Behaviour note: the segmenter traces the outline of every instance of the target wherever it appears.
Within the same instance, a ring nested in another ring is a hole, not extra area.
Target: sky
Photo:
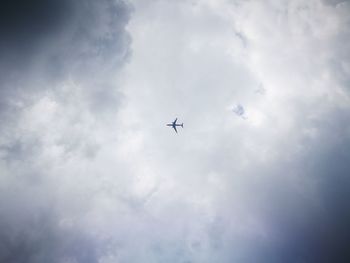
[[[28,0],[1,1],[0,19],[0,262],[15,263],[79,263],[164,262],[195,263],[199,262],[278,263],[348,262],[350,232],[350,8],[350,2],[343,0],[117,0]],[[176,119],[185,126],[176,134],[167,124]]]

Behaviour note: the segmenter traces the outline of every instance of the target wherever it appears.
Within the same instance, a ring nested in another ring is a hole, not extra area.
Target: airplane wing
[[[173,123],[174,124],[176,124],[177,120],[177,117]]]
[[[177,130],[175,124],[173,127],[177,134]]]

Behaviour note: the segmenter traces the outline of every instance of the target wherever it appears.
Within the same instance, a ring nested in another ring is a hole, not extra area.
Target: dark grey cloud
[[[123,1],[103,1],[99,3],[92,1],[60,1],[39,0],[29,3],[25,1],[5,1],[1,9],[0,32],[1,36],[0,45],[0,65],[1,69],[0,78],[0,108],[5,111],[14,106],[16,101],[26,102],[29,97],[26,92],[34,92],[34,94],[43,90],[52,90],[68,78],[83,83],[87,93],[92,90],[91,97],[96,93],[103,93],[106,85],[105,81],[118,67],[124,63],[128,56],[130,39],[124,28],[129,18],[130,6]]]
[[[45,0],[19,1],[2,1],[0,5],[0,176],[1,183],[0,218],[0,261],[12,263],[27,262],[99,262],[109,244],[93,235],[90,230],[77,219],[72,223],[63,223],[72,220],[65,203],[76,198],[76,190],[67,190],[65,184],[60,187],[64,194],[52,188],[52,170],[56,164],[77,156],[93,160],[100,146],[94,133],[104,115],[114,115],[124,96],[115,82],[116,76],[129,57],[131,39],[125,28],[130,18],[131,6],[125,1],[104,0],[100,1],[84,0],[79,1],[69,0],[57,1]],[[61,172],[60,179],[70,175],[70,171]],[[85,213],[79,210],[77,217],[81,219]],[[79,205],[79,209],[88,203],[81,201]]]
[[[70,85],[80,89],[79,96],[84,107],[97,117],[103,118],[103,115],[113,113],[122,100],[122,94],[112,80],[122,65],[127,61],[130,54],[130,37],[125,28],[130,16],[131,7],[127,2],[105,0],[101,2],[89,1],[62,1],[39,0],[29,3],[25,1],[8,1],[2,2],[0,25],[1,38],[0,43],[0,119],[2,123],[7,123],[8,127],[0,131],[4,137],[17,125],[18,116],[44,94],[51,96],[53,100],[61,105],[67,104],[67,99],[72,106],[78,102],[69,101],[74,88],[68,88],[69,92],[63,90],[65,86]],[[14,141],[6,144],[15,145]]]
[[[19,62],[24,60],[36,50],[41,50],[44,39],[57,34],[65,25],[66,27],[72,12],[69,1],[35,0],[30,2],[29,1],[18,1],[1,1],[0,22],[0,32],[1,36],[0,47],[0,53],[2,60],[7,56],[8,60],[13,59],[13,62]],[[22,65],[13,65],[18,67],[22,67]]]
[[[350,205],[347,201],[350,197],[350,179],[349,175],[350,165],[350,136],[345,132],[349,126],[348,120],[350,116],[348,111],[337,110],[326,115],[324,119],[314,124],[320,129],[320,135],[318,139],[310,142],[310,150],[303,155],[303,158],[298,165],[299,173],[309,178],[315,182],[318,198],[317,202],[306,200],[301,196],[295,198],[300,206],[298,210],[291,208],[289,213],[276,214],[276,218],[280,219],[277,225],[282,236],[286,237],[286,244],[281,247],[290,258],[297,254],[294,258],[302,258],[307,262],[327,262],[331,261],[340,262],[345,262],[350,256],[349,252],[346,245],[350,237]],[[289,193],[291,200],[292,196],[293,193]]]
[[[241,204],[248,215],[237,215],[237,211],[228,204],[222,206],[229,211],[218,211],[219,221],[225,221],[221,225],[231,226],[229,222],[235,222],[234,218],[252,218],[261,224],[264,234],[259,231],[244,234],[237,234],[233,228],[220,236],[223,245],[220,253],[230,256],[225,262],[235,261],[242,262],[305,262],[309,263],[318,262],[346,262],[350,255],[347,246],[350,235],[350,205],[348,201],[350,197],[350,179],[349,175],[350,165],[350,138],[348,132],[350,115],[348,110],[341,110],[337,109],[329,112],[317,120],[310,121],[300,120],[300,129],[307,127],[316,129],[319,133],[315,138],[305,134],[297,143],[303,145],[303,151],[296,153],[292,153],[294,147],[288,146],[281,152],[277,162],[269,165],[256,163],[244,176],[243,182],[234,180],[229,187],[233,192],[242,189],[247,189],[249,198],[243,198],[244,194],[237,196],[241,197]],[[218,235],[223,232],[213,222],[214,233]],[[306,113],[305,107],[300,113]],[[217,240],[214,234],[213,243]],[[224,171],[233,169],[226,167]]]
[[[287,165],[279,171],[278,176],[283,176],[287,170],[304,177],[304,183],[311,180],[315,185],[316,197],[311,193],[299,192],[297,187],[287,185],[285,181],[279,180],[271,187],[267,187],[271,193],[264,197],[260,204],[267,212],[264,216],[267,224],[271,225],[272,235],[262,244],[254,240],[251,245],[258,244],[256,255],[252,258],[264,258],[264,262],[278,262],[282,260],[286,262],[327,262],[331,261],[344,262],[350,255],[346,245],[350,237],[349,221],[350,217],[350,206],[346,200],[350,197],[349,192],[350,181],[348,176],[350,156],[348,150],[340,152],[350,145],[350,139],[344,140],[344,146],[336,145],[329,145],[318,153],[316,149],[304,156],[305,161],[291,165]]]
[[[30,90],[31,84],[22,80],[33,81],[28,79],[33,71],[37,58],[40,53],[47,53],[47,44],[50,39],[58,40],[69,23],[71,16],[71,4],[67,1],[36,0],[31,2],[25,1],[2,1],[0,10],[0,33],[1,37],[0,44],[0,65],[1,69],[0,78],[1,106],[5,100],[21,91]]]

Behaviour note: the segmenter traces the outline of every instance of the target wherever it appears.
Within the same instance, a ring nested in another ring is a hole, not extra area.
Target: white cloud
[[[220,218],[225,221],[226,235],[220,234],[223,246],[219,249],[212,244],[205,248],[206,261],[210,262],[213,255],[225,262],[237,261],[248,262],[261,257],[267,261],[280,261],[278,250],[305,255],[297,249],[310,246],[320,247],[313,239],[320,233],[310,231],[305,243],[294,246],[294,238],[301,238],[302,230],[291,221],[281,223],[285,218],[276,212],[286,206],[284,213],[305,213],[304,209],[311,208],[301,220],[301,228],[307,226],[311,217],[319,213],[318,206],[325,194],[319,187],[319,180],[314,176],[320,172],[316,166],[310,169],[307,160],[321,158],[315,145],[322,142],[330,147],[322,151],[328,163],[332,163],[332,157],[326,154],[336,145],[330,141],[321,139],[324,131],[333,129],[327,122],[331,115],[338,111],[347,116],[349,111],[349,94],[346,82],[340,83],[342,72],[335,73],[336,68],[347,63],[346,47],[338,48],[349,36],[346,26],[349,16],[343,11],[348,8],[348,4],[329,5],[319,1],[271,1],[267,2],[249,1],[154,2],[145,5],[143,1],[135,1],[135,15],[129,26],[133,39],[133,58],[126,70],[126,91],[128,102],[120,117],[127,120],[131,114],[143,135],[139,145],[145,145],[138,158],[132,158],[135,163],[147,156],[148,162],[159,175],[160,189],[152,202],[164,202],[172,196],[168,202],[199,204],[198,209],[206,215],[205,238],[198,232],[193,233],[203,244],[213,238],[207,235],[213,218]],[[232,108],[232,101],[240,101],[247,111],[248,122],[241,122],[226,110],[227,104]],[[163,125],[175,116],[182,118],[186,128],[176,137]],[[288,231],[284,234],[275,229],[274,222],[280,227],[294,229],[296,234],[293,238]],[[259,84],[268,90],[261,96],[255,92]],[[345,132],[337,137],[346,144],[349,138]],[[168,184],[171,188],[162,194],[162,184]],[[192,253],[187,257],[195,261],[199,251]],[[329,249],[323,253],[330,255],[341,250]],[[314,261],[319,258],[315,251],[310,260]],[[332,226],[326,224],[327,231],[332,231]],[[325,172],[322,177],[327,178],[332,175]],[[267,210],[273,210],[273,216],[268,215]],[[350,154],[344,153],[341,160]],[[280,247],[279,242],[287,242]],[[183,225],[190,226],[190,221]]]

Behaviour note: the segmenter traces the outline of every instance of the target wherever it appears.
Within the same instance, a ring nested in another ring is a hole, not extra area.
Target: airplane
[[[175,121],[170,124],[167,124],[167,126],[171,126],[173,129],[174,127],[174,129],[176,132],[177,134],[177,129],[176,128],[177,126],[181,126],[183,129],[183,124],[184,123],[180,124],[175,123],[177,122],[177,118],[176,117]]]

